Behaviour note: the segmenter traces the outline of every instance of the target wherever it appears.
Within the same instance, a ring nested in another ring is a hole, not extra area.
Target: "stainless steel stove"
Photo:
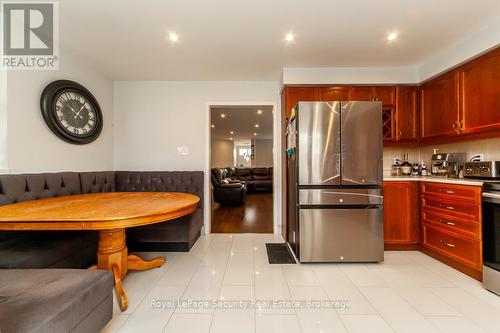
[[[471,178],[483,180],[482,207],[482,213],[483,217],[482,226],[483,252],[483,286],[487,289],[499,295],[500,295],[500,161],[481,161],[477,162],[469,162],[465,163],[463,173],[465,178]]]

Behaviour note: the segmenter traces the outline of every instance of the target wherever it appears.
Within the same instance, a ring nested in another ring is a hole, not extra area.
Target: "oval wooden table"
[[[120,303],[121,310],[125,311],[128,306],[127,297],[123,289],[122,281],[128,270],[146,270],[161,266],[166,262],[162,256],[149,261],[144,260],[137,256],[129,254],[125,240],[125,229],[131,227],[142,226],[174,219],[189,214],[195,210],[200,199],[196,196],[191,194],[174,192],[112,192],[67,196],[37,200],[7,205],[0,207],[0,230],[99,230],[99,237],[97,259],[97,265],[92,268],[111,270],[114,275],[116,290]]]

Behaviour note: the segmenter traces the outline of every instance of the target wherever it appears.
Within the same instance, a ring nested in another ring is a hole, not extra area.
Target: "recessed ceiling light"
[[[177,34],[175,33],[169,33],[169,39],[170,41],[175,43],[176,42],[180,39],[179,38]]]
[[[222,113],[223,114],[220,114],[221,119],[222,118],[225,118],[226,116],[226,115]]]
[[[398,38],[398,33],[394,32],[393,32],[389,34],[388,34],[386,38],[388,41],[392,41]]]
[[[259,128],[261,126],[258,124],[253,125],[256,127],[254,128]]]
[[[230,136],[229,140],[233,140],[232,136],[231,138]]]
[[[214,128],[216,126],[213,124],[212,123],[211,128]]]
[[[260,110],[257,110],[257,114],[262,114],[262,110],[258,109]]]
[[[234,131],[230,131],[231,136],[233,133],[234,135]]]
[[[257,133],[254,133],[254,136],[257,136]]]
[[[290,33],[286,34],[285,38],[286,42],[292,42],[294,39],[294,34],[292,32],[288,32]]]

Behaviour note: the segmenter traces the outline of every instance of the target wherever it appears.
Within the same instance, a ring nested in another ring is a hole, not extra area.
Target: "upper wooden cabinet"
[[[348,99],[350,101],[371,101],[373,98],[373,87],[359,86],[353,86],[349,88]]]
[[[418,122],[419,124],[418,115],[418,86],[398,86],[396,89],[396,131],[395,135],[397,141],[414,141],[418,140]]]
[[[415,101],[416,96],[412,95],[415,91],[410,89],[416,87],[410,87],[408,93],[401,98],[401,102],[406,105],[399,107],[400,111],[398,116],[396,101],[396,86],[330,86],[328,87],[285,87],[282,96],[282,101],[284,116],[284,127],[286,127],[286,119],[290,116],[292,108],[300,101],[382,101],[383,107],[383,135],[385,144],[396,144],[400,142],[404,144],[413,144],[418,142],[418,121],[417,117],[418,111]],[[396,128],[399,123],[400,128]]]
[[[459,110],[458,98],[459,84],[459,78],[457,73],[454,71],[445,74],[422,85],[420,89],[420,114],[421,118],[420,127],[420,136],[422,140],[443,136],[452,136],[458,134]]]
[[[284,91],[285,118],[287,118],[291,115],[291,111],[299,101],[319,101],[319,88],[315,87],[286,87]]]
[[[384,107],[385,106],[393,106],[395,103],[396,88],[393,86],[375,86],[377,87],[373,87],[372,94],[372,96],[373,100],[378,101],[382,101]]]
[[[445,142],[451,139],[455,141],[477,138],[498,136],[500,131],[500,80],[500,47],[486,54],[423,84],[420,89],[421,141]]]
[[[349,87],[339,86],[341,87],[323,87],[319,88],[319,100],[322,101],[344,101],[348,100],[349,96]]]
[[[461,132],[468,134],[500,129],[500,48],[458,68],[458,72],[460,81],[460,95],[459,93],[461,112],[461,117],[459,127]]]

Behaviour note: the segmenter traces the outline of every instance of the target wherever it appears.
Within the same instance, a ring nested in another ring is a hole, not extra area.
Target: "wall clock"
[[[41,96],[41,111],[44,119],[48,126],[57,136],[66,141],[73,144],[86,144],[95,140],[101,133],[103,124],[102,113],[99,104],[93,95],[83,86],[75,82],[67,80],[58,80],[49,84],[44,90]]]

